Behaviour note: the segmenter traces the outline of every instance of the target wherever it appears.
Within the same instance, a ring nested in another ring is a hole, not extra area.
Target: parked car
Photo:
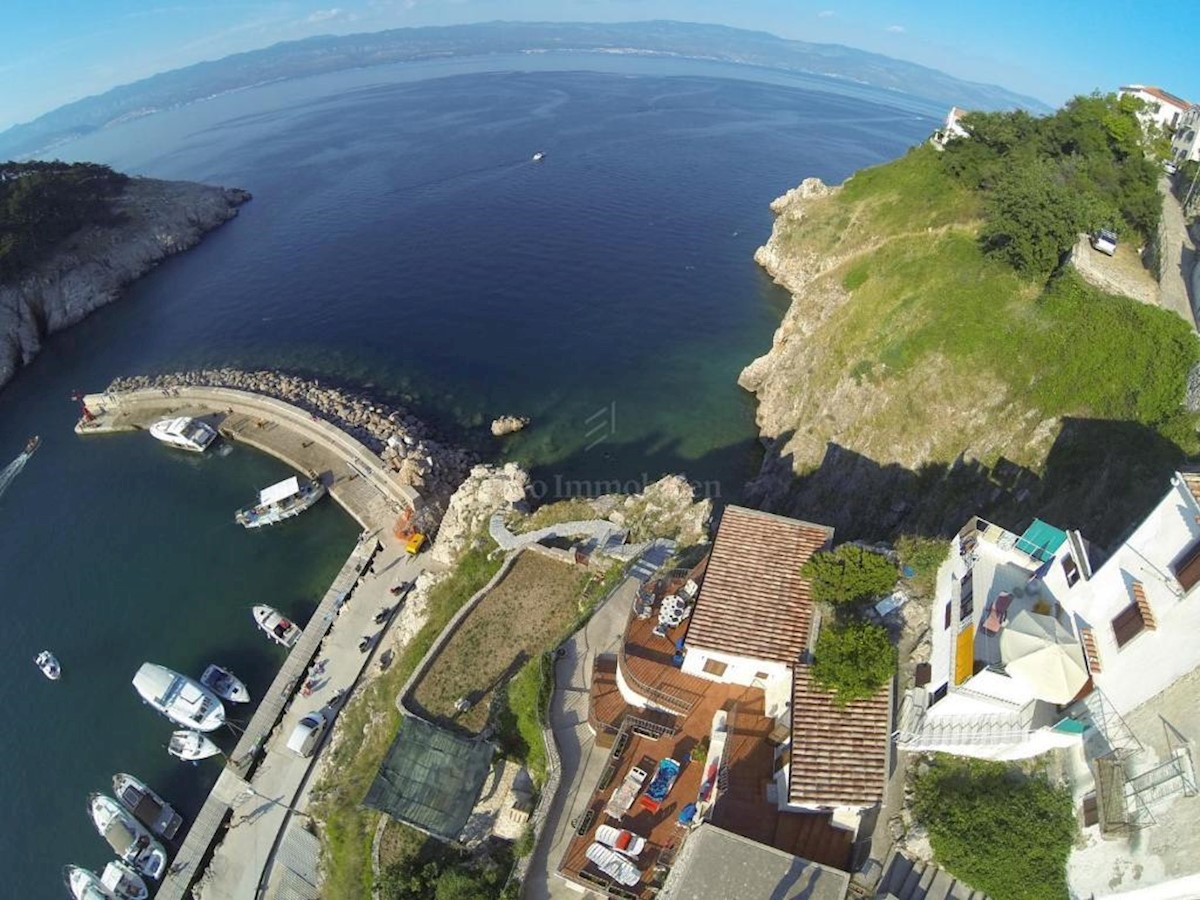
[[[295,727],[287,742],[288,749],[302,757],[308,757],[312,755],[315,748],[326,729],[328,724],[326,717],[320,711],[313,711],[303,717]]]
[[[427,540],[426,534],[415,532],[408,540],[404,548],[409,556],[415,556],[421,551]]]
[[[1107,229],[1101,229],[1093,234],[1091,241],[1091,246],[1096,250],[1110,256],[1114,256],[1117,248],[1118,238],[1114,231]]]

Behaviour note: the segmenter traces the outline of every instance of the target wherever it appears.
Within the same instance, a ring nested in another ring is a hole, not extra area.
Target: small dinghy
[[[221,752],[219,748],[213,741],[203,734],[197,731],[184,729],[175,731],[171,735],[167,749],[170,754],[186,761],[199,761],[216,755]]]
[[[58,680],[61,676],[61,667],[56,657],[48,650],[43,650],[37,656],[34,661],[47,679],[54,681]]]
[[[154,879],[161,878],[166,868],[167,855],[163,847],[132,815],[113,799],[101,794],[91,794],[89,798],[89,814],[99,834],[104,837],[118,858],[134,867],[141,874]]]
[[[253,616],[259,628],[265,632],[271,639],[283,646],[289,648],[294,645],[302,633],[302,629],[285,617],[278,611],[268,605],[258,605],[253,608]]]
[[[205,670],[199,681],[211,690],[221,699],[235,703],[246,703],[250,701],[250,695],[243,682],[235,676],[230,670],[215,664],[210,664]]]

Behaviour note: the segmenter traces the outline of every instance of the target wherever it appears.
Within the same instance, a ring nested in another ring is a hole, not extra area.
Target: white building
[[[1144,101],[1147,105],[1143,113],[1139,116],[1144,126],[1151,121],[1163,128],[1169,133],[1174,131],[1189,106],[1188,102],[1157,87],[1144,85],[1125,85],[1118,90],[1118,96],[1132,96]]]
[[[1085,541],[1077,532],[1065,532],[1036,520],[1020,537],[981,519],[972,519],[952,541],[950,558],[940,569],[931,626],[932,650],[928,683],[909,692],[903,704],[897,741],[902,748],[998,759],[1026,757],[1081,741],[1080,711],[1093,693],[1102,693],[1107,709],[1124,716],[1200,665],[1200,591],[1192,591],[1200,579],[1200,476],[1177,474],[1165,498],[1099,568],[1092,572]]]
[[[941,128],[934,132],[930,139],[931,143],[940,150],[952,139],[970,137],[969,133],[961,124],[962,117],[966,115],[966,111],[954,105],[948,113]]]
[[[1171,151],[1172,156],[1171,161],[1177,165],[1189,160],[1200,161],[1200,104],[1190,105],[1180,118],[1172,140]]]

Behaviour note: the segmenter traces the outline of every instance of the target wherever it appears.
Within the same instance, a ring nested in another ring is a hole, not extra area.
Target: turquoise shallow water
[[[787,299],[752,263],[753,250],[770,234],[769,200],[810,174],[837,182],[855,169],[893,157],[935,127],[927,111],[854,88],[699,63],[557,59],[546,71],[478,73],[465,63],[371,69],[266,86],[125,124],[58,150],[60,157],[97,159],[134,173],[241,185],[256,195],[235,220],[136,284],[127,297],[59,336],[0,395],[0,467],[17,454],[29,433],[41,433],[44,445],[0,500],[0,594],[10,621],[0,633],[0,673],[10,714],[1,733],[0,793],[8,826],[0,832],[0,859],[15,876],[10,896],[53,896],[63,862],[102,866],[106,849],[84,816],[84,798],[122,768],[148,779],[192,813],[216,770],[177,765],[162,748],[170,727],[139,703],[127,681],[146,658],[197,675],[207,661],[225,661],[260,694],[282,657],[253,630],[248,607],[263,600],[305,617],[348,552],[358,529],[329,502],[277,530],[250,535],[232,524],[232,511],[286,468],[241,447],[225,458],[197,459],[168,452],[140,435],[84,440],[74,437],[71,391],[101,389],[113,376],[205,365],[278,366],[361,385],[412,404],[454,439],[530,464],[548,495],[683,472],[732,500],[755,465],[752,401],[734,383],[740,367],[767,349]],[[510,412],[533,416],[535,427],[501,445],[483,433],[491,416]],[[30,659],[44,645],[58,651],[67,674],[59,685],[41,680]]]

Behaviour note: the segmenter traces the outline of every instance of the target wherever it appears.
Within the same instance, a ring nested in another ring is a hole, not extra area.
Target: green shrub
[[[924,597],[931,597],[935,589],[936,573],[949,554],[949,541],[943,538],[930,538],[913,535],[903,535],[896,541],[896,550],[902,565],[913,570],[913,575],[906,577],[915,592]]]
[[[917,780],[913,814],[928,829],[936,860],[955,876],[996,900],[1061,900],[1067,896],[1066,865],[1077,829],[1069,790],[1051,785],[1044,777],[1029,775],[1008,764],[938,755],[934,765]]]
[[[541,715],[553,686],[553,666],[544,654],[530,659],[512,679],[507,687],[504,705],[499,712],[497,723],[499,730],[498,741],[504,754],[521,762],[527,767],[536,785],[543,784],[546,773],[546,754],[541,721]]]
[[[888,593],[893,589],[897,578],[896,566],[886,557],[855,545],[845,544],[834,550],[815,553],[802,567],[801,574],[811,582],[814,599],[836,605],[857,603]]]
[[[860,620],[854,620],[839,624],[822,625],[815,649],[812,675],[817,684],[835,694],[835,702],[841,706],[857,700],[873,697],[893,676],[896,666],[896,653],[885,628]]]

